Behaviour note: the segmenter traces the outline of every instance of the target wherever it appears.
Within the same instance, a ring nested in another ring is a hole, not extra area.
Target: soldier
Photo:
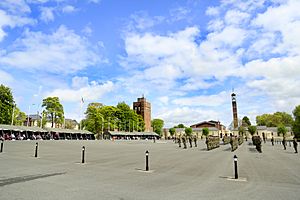
[[[179,148],[181,148],[181,138],[179,136],[178,139]]]
[[[191,149],[192,147],[192,137],[190,135],[188,138],[190,146]]]
[[[258,138],[256,142],[256,148],[259,153],[262,153],[261,143],[262,141],[259,135]]]
[[[195,136],[194,139],[195,147],[197,147],[197,136]]]
[[[282,143],[284,147],[284,150],[286,150],[286,138],[284,136],[283,139]]]
[[[184,149],[187,149],[186,140],[185,135],[184,137],[183,135],[182,140],[184,147]]]
[[[297,139],[295,136],[293,139],[293,146],[295,150],[295,153],[298,153],[297,149],[298,143],[297,144]]]
[[[271,141],[273,147],[274,145],[274,137],[272,135]]]

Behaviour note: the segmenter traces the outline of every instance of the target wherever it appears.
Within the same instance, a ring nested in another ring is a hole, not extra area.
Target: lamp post
[[[13,104],[13,109],[12,114],[11,125],[13,125],[14,119],[14,114],[16,106],[16,104]]]

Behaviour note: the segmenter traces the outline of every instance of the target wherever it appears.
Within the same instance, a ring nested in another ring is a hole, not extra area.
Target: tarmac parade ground
[[[4,152],[0,154],[0,200],[34,200],[54,200],[63,199],[78,200],[101,199],[117,200],[170,199],[206,199],[250,199],[295,200],[300,199],[300,155],[294,153],[294,149],[288,145],[287,150],[283,151],[283,146],[278,144],[271,146],[270,142],[263,144],[263,154],[258,153],[253,146],[245,142],[235,152],[231,152],[230,145],[221,145],[220,148],[209,151],[206,150],[204,140],[198,142],[198,148],[181,149],[171,141],[160,140],[155,143],[151,141],[39,141],[38,158],[34,157],[35,141],[4,141]],[[238,155],[238,163],[239,179],[233,179],[233,155]],[[150,172],[145,171],[145,150],[149,150]],[[85,157],[86,164],[81,164],[81,152],[83,144],[86,148]]]

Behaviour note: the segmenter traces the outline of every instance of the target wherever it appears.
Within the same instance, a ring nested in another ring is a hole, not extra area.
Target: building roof
[[[46,132],[53,132],[62,133],[77,134],[95,134],[91,132],[86,130],[80,130],[68,129],[52,128],[46,128],[44,129],[48,131]]]
[[[39,127],[33,126],[20,126],[8,125],[0,124],[0,130],[8,130],[17,131],[24,132],[28,131],[33,132],[48,132],[48,131]]]

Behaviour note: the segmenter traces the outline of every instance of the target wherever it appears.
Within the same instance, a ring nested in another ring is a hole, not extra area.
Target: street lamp
[[[11,125],[13,125],[14,118],[14,114],[16,106],[16,104],[13,104],[13,108],[12,115]]]

